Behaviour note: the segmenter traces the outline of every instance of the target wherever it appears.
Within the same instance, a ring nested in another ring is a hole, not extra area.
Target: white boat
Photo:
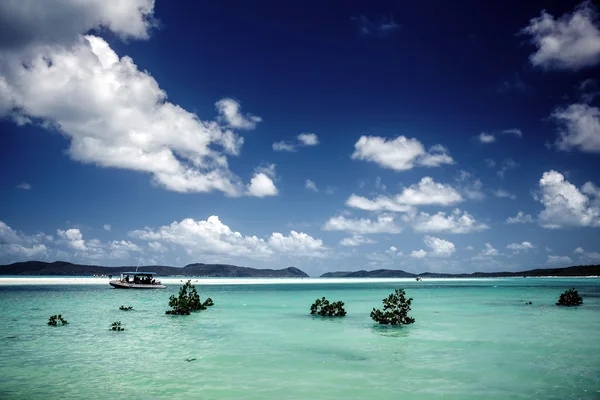
[[[154,278],[156,274],[155,272],[122,272],[120,278],[116,280],[111,280],[109,283],[112,287],[120,289],[165,289],[166,287],[159,281]]]

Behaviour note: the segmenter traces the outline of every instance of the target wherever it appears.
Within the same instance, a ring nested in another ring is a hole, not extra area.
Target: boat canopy
[[[151,275],[155,275],[158,273],[154,272],[146,272],[140,271],[142,272],[121,272],[122,275],[147,275],[145,276]]]

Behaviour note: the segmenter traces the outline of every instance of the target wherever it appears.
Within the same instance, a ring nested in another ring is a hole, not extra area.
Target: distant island
[[[562,268],[536,269],[516,272],[480,272],[456,274],[427,272],[418,274],[408,272],[401,270],[387,269],[329,272],[320,276],[324,278],[476,278],[511,277],[533,277],[556,276],[570,277],[579,276],[600,276],[600,265],[587,265]],[[298,268],[292,267],[281,269],[260,269],[223,264],[212,264],[194,263],[183,267],[161,266],[139,266],[138,271],[152,271],[161,276],[227,277],[238,278],[306,278],[310,276]],[[4,265],[0,265],[0,275],[61,276],[118,275],[122,272],[135,270],[136,266],[129,266],[113,267],[75,264],[62,261],[50,262],[28,261]]]
[[[140,266],[137,271],[152,271],[161,276],[186,276],[209,277],[233,277],[240,278],[247,277],[264,278],[268,277],[287,278],[304,278],[310,276],[297,268],[291,267],[279,270],[267,269],[259,269],[223,264],[211,264],[195,263],[182,267],[160,266]],[[14,263],[7,265],[0,265],[0,275],[15,275],[78,276],[105,275],[118,275],[122,272],[129,271],[135,271],[135,266],[112,267],[75,264],[61,261],[51,262],[30,261]]]
[[[409,278],[413,277],[432,278],[482,278],[505,277],[533,277],[556,276],[572,277],[577,276],[600,276],[600,265],[586,265],[584,266],[574,266],[562,268],[537,269],[515,272],[480,272],[456,274],[442,273],[434,273],[428,272],[419,274],[415,274],[400,270],[385,269],[381,269],[369,271],[364,270],[356,271],[341,271],[324,273],[321,277],[328,278]]]

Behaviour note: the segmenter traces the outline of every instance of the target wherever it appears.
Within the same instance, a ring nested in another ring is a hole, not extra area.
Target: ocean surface
[[[169,284],[165,290],[142,291],[113,289],[108,285],[0,285],[0,398],[5,399],[197,399],[561,399],[600,399],[600,279],[510,278],[500,279],[436,280],[389,282],[316,283],[312,280],[296,284],[241,284],[196,285],[202,299],[212,297],[216,306],[187,316],[165,316],[169,296],[177,293],[180,284]],[[400,327],[377,326],[368,315],[394,288],[404,288],[413,301],[411,314],[417,323]],[[321,296],[345,302],[348,316],[337,319],[309,316],[309,306]],[[561,292],[574,286],[584,298],[584,305],[570,309],[554,306]],[[46,324],[50,315],[61,314],[70,324],[52,328]],[[121,321],[126,331],[116,332],[108,330],[113,321]],[[131,312],[119,311],[121,305],[135,307]]]

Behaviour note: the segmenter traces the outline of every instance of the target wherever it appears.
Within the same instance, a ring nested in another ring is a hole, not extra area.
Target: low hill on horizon
[[[260,269],[223,264],[212,264],[194,263],[183,267],[161,266],[142,266],[138,267],[138,272],[151,271],[161,276],[187,276],[210,277],[255,277],[259,278],[270,277],[297,277],[302,278],[310,276],[296,267],[291,267],[279,270],[267,269]],[[129,266],[113,267],[75,264],[62,261],[51,262],[27,261],[4,265],[0,265],[0,275],[31,275],[82,276],[98,274],[99,275],[118,275],[122,272],[135,271],[136,266]]]
[[[582,266],[574,266],[562,268],[535,269],[523,271],[513,272],[504,271],[502,272],[479,272],[455,274],[443,273],[436,273],[428,272],[417,274],[406,272],[401,270],[383,269],[368,271],[363,270],[357,271],[345,271],[329,272],[321,275],[321,277],[328,278],[348,278],[365,277],[370,278],[393,277],[417,277],[444,278],[471,278],[494,277],[520,277],[524,276],[533,277],[556,276],[572,277],[579,276],[600,276],[600,265],[584,265]]]

